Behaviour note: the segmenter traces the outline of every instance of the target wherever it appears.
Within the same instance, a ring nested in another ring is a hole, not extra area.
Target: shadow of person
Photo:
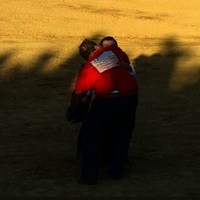
[[[0,55],[0,68],[1,70],[4,66],[5,67],[6,60],[7,62],[16,52],[16,50],[12,49],[8,51],[1,54]]]
[[[14,54],[15,52],[12,51],[4,53],[0,55],[0,72],[3,72],[4,68],[8,68],[6,76],[4,77],[3,73],[0,73],[1,79],[0,85],[1,87],[1,94],[4,94],[1,100],[3,106],[1,114],[3,115],[3,110],[11,109],[13,116],[19,115],[20,109],[24,110],[26,106],[27,110],[26,115],[28,117],[20,122],[24,123],[22,127],[17,129],[27,130],[23,126],[34,124],[30,121],[36,121],[43,116],[46,120],[46,126],[59,126],[61,118],[64,121],[65,113],[65,108],[71,94],[74,80],[79,69],[81,68],[83,61],[79,54],[78,49],[71,55],[66,55],[67,58],[61,61],[57,62],[57,67],[51,65],[55,64],[54,59],[58,56],[55,49],[46,49],[36,55],[33,59],[26,62],[9,62]],[[97,41],[102,35],[95,33],[90,38]],[[8,121],[4,124],[20,120],[16,118]],[[45,131],[38,130],[34,133],[43,134]],[[51,122],[58,117],[56,124]],[[46,70],[51,67],[54,70]],[[7,119],[4,115],[1,117]],[[54,129],[50,129],[51,133]]]
[[[167,100],[170,100],[170,96],[176,93],[170,86],[171,77],[176,69],[179,62],[182,60],[188,59],[190,56],[189,50],[181,46],[183,45],[174,38],[167,38],[162,41],[161,45],[160,52],[154,54],[150,56],[141,55],[135,59],[133,63],[135,67],[137,72],[137,76],[141,89],[140,93],[145,97],[141,96],[141,101],[148,100],[151,106],[156,105],[160,103],[167,105]]]
[[[164,40],[163,40],[161,44],[161,47],[160,52],[154,54],[150,56],[142,55],[134,59],[133,63],[137,71],[139,80],[141,83],[141,87],[143,83],[148,89],[153,89],[152,93],[156,88],[160,87],[164,88],[160,91],[168,91],[168,86],[171,75],[176,67],[178,61],[184,58],[185,60],[189,54],[188,50],[185,49],[180,47],[178,41],[175,40],[175,38],[168,38]]]
[[[200,161],[196,154],[200,154],[199,143],[199,137],[200,127],[198,120],[200,117],[200,110],[199,106],[200,98],[200,91],[199,87],[200,83],[200,66],[199,64],[187,66],[188,60],[194,59],[191,47],[186,45],[174,37],[170,37],[163,40],[161,44],[159,52],[149,56],[145,55],[138,56],[133,62],[137,72],[137,77],[140,86],[139,99],[139,103],[137,115],[136,128],[133,154],[135,154],[135,158],[143,161],[149,168],[153,167],[162,173],[168,172],[173,173],[177,173],[177,171],[190,174],[192,170],[197,170],[195,162],[199,162]],[[194,68],[196,71],[191,72]],[[193,178],[192,174],[189,179]]]
[[[45,176],[51,179],[57,179],[59,170],[59,176],[74,176],[70,172],[74,170],[74,165],[71,161],[66,163],[66,158],[70,158],[74,156],[73,150],[75,151],[73,142],[75,139],[74,132],[78,132],[77,127],[67,126],[65,116],[65,109],[70,98],[72,90],[71,86],[78,71],[81,67],[82,61],[79,55],[78,50],[71,55],[66,55],[66,59],[60,62],[57,58],[58,49],[45,49],[29,60],[25,62],[15,61],[11,60],[17,58],[19,55],[12,51],[5,52],[0,55],[0,87],[1,92],[0,105],[1,109],[0,116],[0,127],[1,133],[0,135],[1,147],[5,150],[0,152],[1,163],[5,163],[0,168],[0,176],[4,181],[4,185],[9,185],[9,182],[13,176],[15,188],[9,188],[14,191],[18,185],[20,188],[19,180],[25,184],[26,180],[20,177],[40,178]],[[90,37],[96,40],[100,37],[97,33]],[[15,155],[10,159],[6,159],[10,155]],[[6,75],[2,72],[7,68]],[[69,169],[66,173],[66,167]],[[53,70],[47,70],[51,68]]]

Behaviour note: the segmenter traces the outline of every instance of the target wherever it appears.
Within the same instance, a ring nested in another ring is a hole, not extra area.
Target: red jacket
[[[93,54],[85,64],[78,74],[76,80],[74,92],[77,93],[87,93],[88,90],[93,89],[97,96],[102,96],[109,95],[112,91],[117,90],[124,95],[133,93],[138,91],[138,84],[134,76],[130,74],[128,70],[121,66],[120,61],[125,61],[129,62],[127,55],[117,46],[110,46],[108,47],[100,49]]]

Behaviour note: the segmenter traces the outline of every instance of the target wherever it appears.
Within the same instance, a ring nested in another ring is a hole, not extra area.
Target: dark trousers
[[[132,132],[135,126],[135,118],[136,110],[138,102],[138,94],[132,95],[106,99],[96,99],[93,101],[89,112],[82,124],[81,132],[82,136],[83,147],[81,167],[82,171],[82,178],[91,181],[96,182],[98,179],[98,175],[100,160],[102,150],[106,145],[106,152],[103,152],[106,154],[106,158],[110,175],[114,178],[123,175],[124,171],[124,165],[126,161],[128,155]]]

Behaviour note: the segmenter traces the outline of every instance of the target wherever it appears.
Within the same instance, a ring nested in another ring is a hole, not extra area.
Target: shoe
[[[83,179],[79,179],[78,182],[79,184],[88,185],[95,185],[99,182],[95,181],[91,181]]]

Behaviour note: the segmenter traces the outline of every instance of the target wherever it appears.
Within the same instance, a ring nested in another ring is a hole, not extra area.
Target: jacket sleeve
[[[81,122],[88,111],[91,99],[91,96],[88,96],[84,93],[79,93],[73,92],[71,96],[71,102],[68,108],[67,109],[66,113],[66,117],[68,121],[74,123]]]

